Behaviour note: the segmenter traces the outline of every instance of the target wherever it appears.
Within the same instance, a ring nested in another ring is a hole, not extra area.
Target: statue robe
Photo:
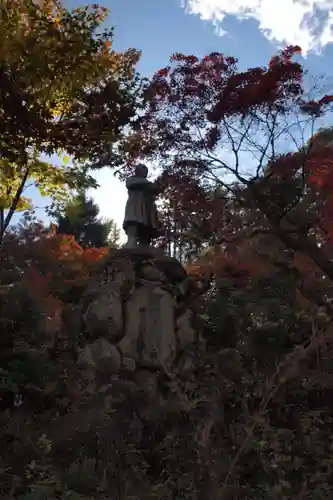
[[[152,234],[155,234],[159,227],[159,223],[157,210],[155,202],[155,198],[157,191],[154,183],[152,183],[146,179],[145,179],[134,176],[126,180],[126,186],[128,190],[128,198],[125,209],[125,213],[123,225],[124,231],[130,225],[134,225],[136,224],[149,231],[150,229]]]

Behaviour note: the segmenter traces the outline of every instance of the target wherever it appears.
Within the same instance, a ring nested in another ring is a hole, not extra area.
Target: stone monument
[[[137,165],[134,175],[127,180],[128,195],[123,226],[128,236],[128,242],[121,249],[111,249],[90,280],[78,304],[66,312],[65,319],[66,324],[83,339],[77,362],[88,370],[108,372],[107,378],[115,375],[118,379],[131,373],[137,381],[142,380],[142,374],[147,373],[156,380],[156,373],[176,373],[182,365],[182,371],[190,369],[190,363],[183,362],[187,349],[201,341],[196,324],[196,316],[192,306],[193,290],[203,291],[187,273],[178,260],[164,254],[162,250],[150,247],[151,240],[160,233],[155,200],[158,190],[156,184],[147,181],[147,168],[143,165]]]

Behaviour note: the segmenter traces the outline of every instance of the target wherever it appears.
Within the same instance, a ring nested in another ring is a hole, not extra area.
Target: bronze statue
[[[135,169],[135,174],[127,179],[126,184],[128,192],[128,198],[125,209],[123,228],[127,235],[128,240],[125,247],[134,247],[138,245],[150,245],[152,239],[158,237],[161,233],[157,210],[155,200],[160,190],[156,183],[147,180],[148,170],[146,166],[142,164],[138,164]]]

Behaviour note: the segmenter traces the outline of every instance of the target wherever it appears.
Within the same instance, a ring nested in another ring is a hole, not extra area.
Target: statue
[[[125,246],[131,248],[140,245],[150,245],[152,239],[155,238],[161,234],[156,205],[155,201],[156,197],[160,190],[156,183],[147,180],[148,168],[142,164],[138,164],[135,169],[135,174],[127,179],[126,184],[128,192],[128,198],[125,209],[123,228],[127,235],[128,240]]]

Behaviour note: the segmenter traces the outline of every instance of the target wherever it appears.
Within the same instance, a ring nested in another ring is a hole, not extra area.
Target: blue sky
[[[106,0],[100,3],[111,10],[107,23],[115,27],[114,49],[121,50],[132,47],[142,50],[143,54],[138,69],[145,76],[149,76],[158,69],[166,65],[171,54],[177,52],[199,55],[214,51],[219,51],[237,57],[242,68],[266,64],[270,58],[284,42],[300,44],[305,51],[305,65],[312,73],[325,73],[331,71],[333,56],[333,35],[332,31],[333,19],[333,0],[319,0],[315,2],[311,0],[233,0]],[[110,171],[106,170],[96,175],[101,186],[92,194],[100,206],[102,216],[112,217],[121,225],[126,198],[125,186],[114,179]],[[69,0],[64,4],[72,9],[86,3],[79,0]],[[46,203],[33,192],[35,201],[40,205]]]

